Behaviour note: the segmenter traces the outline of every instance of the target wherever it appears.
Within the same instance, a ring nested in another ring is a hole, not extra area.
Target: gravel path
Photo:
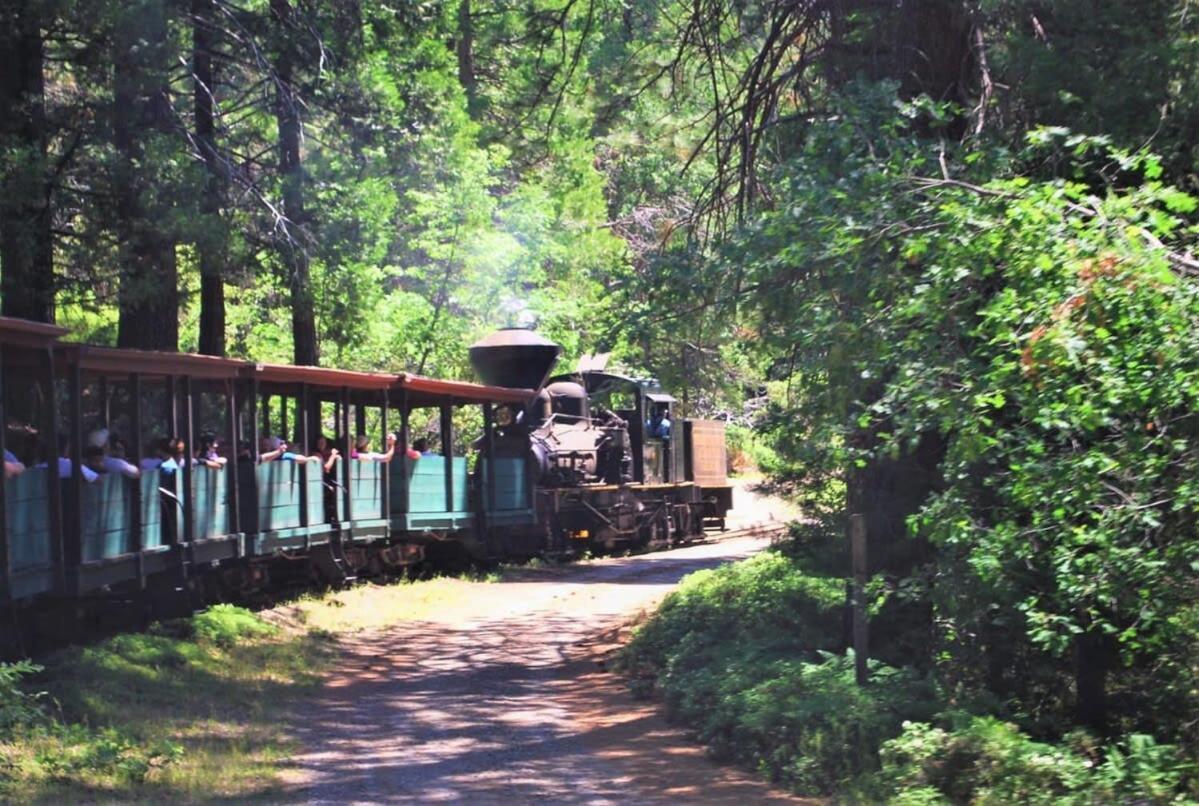
[[[709,761],[685,733],[666,724],[653,705],[632,699],[620,678],[604,670],[603,656],[618,644],[622,625],[663,597],[685,574],[751,555],[766,546],[762,539],[745,538],[629,558],[609,559],[578,566],[523,573],[510,582],[472,584],[461,600],[435,617],[344,638],[344,660],[315,703],[305,709],[295,731],[305,753],[295,759],[289,800],[316,803],[451,802],[488,803],[601,803],[782,802],[790,799],[751,777]]]

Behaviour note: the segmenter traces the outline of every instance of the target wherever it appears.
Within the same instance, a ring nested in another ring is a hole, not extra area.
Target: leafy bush
[[[624,664],[642,678],[642,691],[647,694],[659,672],[674,676],[705,665],[712,652],[743,654],[772,654],[782,657],[795,657],[798,651],[814,658],[816,650],[831,650],[839,647],[841,608],[845,599],[842,581],[805,575],[791,559],[770,551],[740,563],[689,575],[675,592],[666,598],[654,619],[641,628],[622,656]]]
[[[844,592],[843,579],[808,575],[794,559],[770,551],[740,563],[690,575],[650,622],[639,630],[623,654],[622,662],[632,676],[631,686],[640,693],[660,692],[672,716],[690,725],[715,754],[751,766],[801,792],[820,793],[836,791],[857,776],[876,767],[880,742],[899,734],[904,719],[927,718],[937,710],[936,690],[926,677],[871,662],[872,681],[864,688],[855,684],[853,656],[834,654],[840,647]]]
[[[10,734],[17,728],[41,723],[46,718],[38,702],[45,696],[43,692],[31,693],[21,686],[22,678],[42,672],[44,668],[25,659],[15,663],[0,663],[0,735]]]
[[[198,640],[224,647],[233,646],[239,638],[269,635],[275,632],[275,628],[247,609],[227,604],[215,605],[192,617],[191,621],[195,636]]]
[[[1048,744],[1032,740],[1014,725],[994,718],[960,715],[958,728],[944,729],[923,723],[905,723],[903,734],[883,745],[881,778],[895,803],[1090,803],[1128,801],[1166,803],[1183,797],[1176,793],[1195,775],[1195,766],[1181,757],[1177,747],[1157,744],[1151,736],[1136,734],[1102,752],[1079,733],[1072,737],[1075,747]],[[1096,755],[1106,756],[1097,763]]]

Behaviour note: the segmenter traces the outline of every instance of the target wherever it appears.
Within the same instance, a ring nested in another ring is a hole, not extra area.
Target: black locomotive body
[[[492,556],[529,556],[541,553],[569,554],[592,549],[614,550],[644,545],[669,545],[701,538],[706,525],[722,525],[732,499],[727,477],[723,422],[699,420],[673,421],[675,399],[652,384],[598,370],[549,377],[561,349],[524,329],[498,331],[471,348],[471,360],[480,376],[487,384],[540,390],[525,407],[501,403],[488,412],[476,475],[482,540]]]

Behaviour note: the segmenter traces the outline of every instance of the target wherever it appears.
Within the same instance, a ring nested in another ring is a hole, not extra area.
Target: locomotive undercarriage
[[[644,547],[666,547],[702,538],[704,505],[699,489],[692,484],[676,485],[596,485],[538,490],[538,510],[544,529],[544,550],[550,554],[565,556],[596,550],[609,552]]]

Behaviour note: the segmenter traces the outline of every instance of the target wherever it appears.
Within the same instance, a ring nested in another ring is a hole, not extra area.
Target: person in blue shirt
[[[647,423],[646,430],[648,436],[668,440],[670,439],[671,423],[665,407],[656,407],[649,422]]]

